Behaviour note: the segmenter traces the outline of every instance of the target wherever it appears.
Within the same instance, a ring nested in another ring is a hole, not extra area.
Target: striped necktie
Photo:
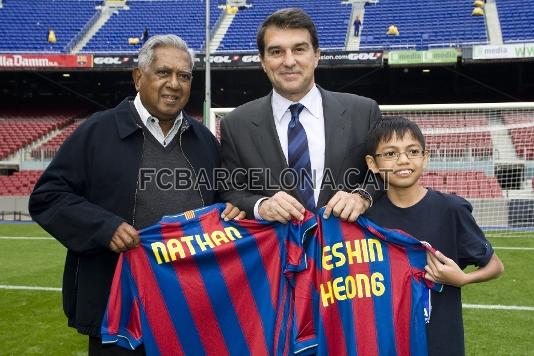
[[[299,120],[299,116],[304,108],[303,104],[297,103],[291,105],[289,109],[291,113],[291,119],[288,126],[288,166],[296,173],[297,179],[297,189],[300,193],[304,207],[311,211],[315,211],[315,203],[313,186],[314,182],[311,170],[311,165],[310,156],[307,138],[305,130]]]

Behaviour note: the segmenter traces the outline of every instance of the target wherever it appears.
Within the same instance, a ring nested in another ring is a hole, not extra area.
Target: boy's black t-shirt
[[[435,248],[454,261],[463,269],[468,265],[485,266],[493,254],[493,249],[476,223],[472,213],[472,205],[460,196],[446,194],[429,189],[423,199],[413,206],[406,208],[400,208],[392,204],[388,197],[384,195],[376,201],[366,214],[369,218],[382,227],[402,230],[421,240],[427,241]],[[427,326],[427,335],[429,355],[434,356],[440,355],[453,356],[465,354],[461,299],[461,292],[460,288],[445,285],[441,293],[432,292],[432,312],[430,322]]]

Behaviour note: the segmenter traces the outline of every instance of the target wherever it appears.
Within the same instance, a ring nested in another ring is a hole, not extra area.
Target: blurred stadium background
[[[402,114],[418,122],[423,128],[431,155],[431,166],[422,179],[426,186],[464,196],[473,204],[475,218],[491,238],[506,237],[510,247],[533,246],[534,226],[534,6],[533,0],[446,0],[434,1],[412,0],[212,0],[209,5],[209,46],[211,73],[211,110],[204,116],[205,84],[205,0],[0,0],[0,222],[28,222],[27,200],[34,184],[61,144],[87,116],[96,111],[115,106],[126,96],[135,94],[131,74],[145,27],[150,35],[172,33],[182,36],[197,53],[191,97],[186,111],[202,120],[217,134],[219,121],[234,107],[268,93],[271,87],[260,66],[255,43],[256,30],[265,17],[279,8],[292,6],[304,8],[317,24],[322,54],[316,77],[317,83],[328,90],[351,92],[374,98],[380,105],[385,115]],[[0,231],[0,235],[28,236],[15,227]],[[359,37],[354,36],[353,23],[357,16],[362,22]],[[524,305],[532,305],[533,288],[524,295]],[[397,26],[399,35],[385,34],[391,25]],[[5,277],[0,284],[25,283]],[[61,271],[57,268],[55,280],[59,281]],[[512,242],[518,237],[528,242]],[[56,298],[54,308],[58,308],[60,300]]]

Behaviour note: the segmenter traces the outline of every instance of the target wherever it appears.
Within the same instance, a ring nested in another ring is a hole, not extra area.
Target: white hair
[[[191,65],[191,69],[192,71],[195,61],[195,55],[192,49],[189,48],[187,44],[183,39],[176,35],[172,34],[167,34],[165,35],[159,35],[151,36],[144,44],[139,51],[138,58],[138,67],[143,69],[149,66],[152,62],[154,58],[154,49],[158,47],[173,47],[177,49],[181,50],[187,53],[189,57]]]

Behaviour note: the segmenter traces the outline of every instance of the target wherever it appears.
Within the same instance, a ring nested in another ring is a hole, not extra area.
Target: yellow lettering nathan
[[[164,242],[155,242],[151,244],[152,251],[158,264],[167,263],[195,255],[198,251],[205,251],[209,249],[213,249],[231,242],[243,237],[235,227],[227,227],[222,230],[217,230],[207,233],[168,239]]]

